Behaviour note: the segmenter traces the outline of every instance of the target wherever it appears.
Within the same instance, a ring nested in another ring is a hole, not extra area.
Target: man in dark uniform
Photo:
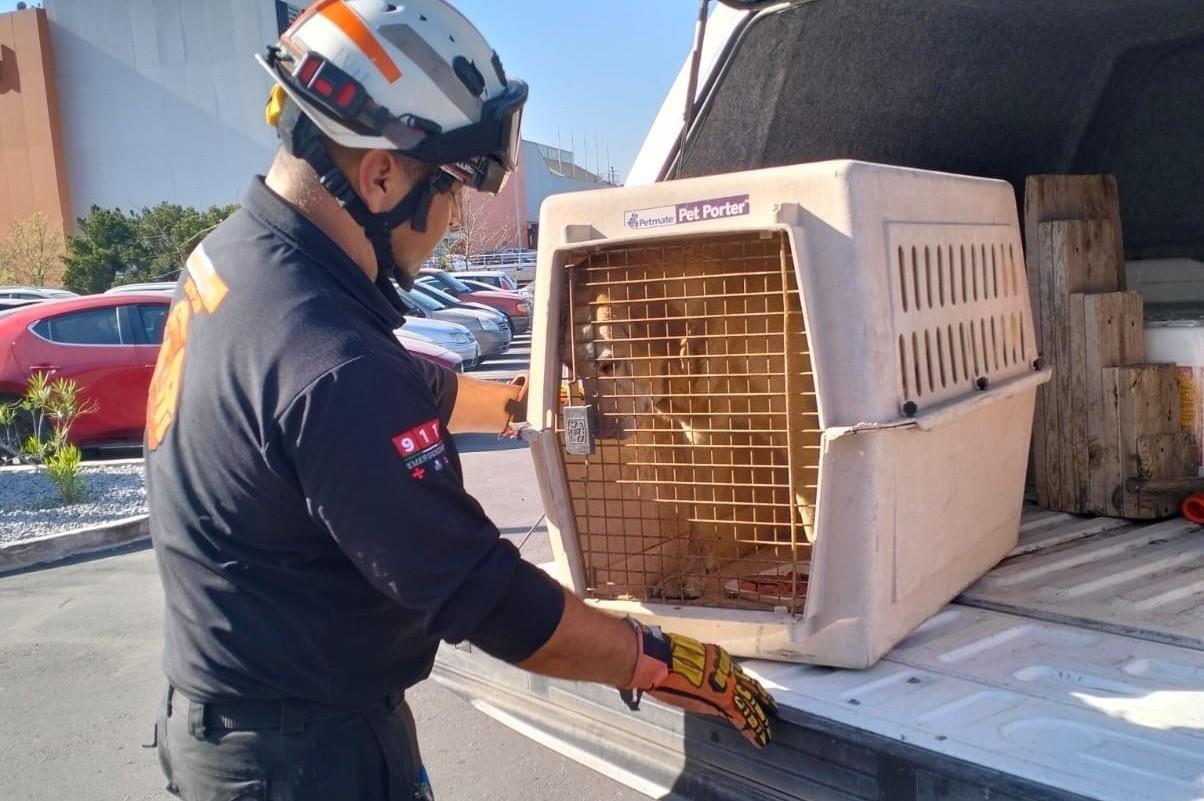
[[[431,797],[403,691],[428,676],[439,641],[469,641],[498,658],[545,675],[600,682],[729,719],[758,746],[768,742],[772,701],[722,650],[593,611],[520,557],[465,491],[452,431],[500,432],[524,415],[522,388],[475,381],[410,357],[394,336],[402,322],[392,281],[407,285],[455,217],[461,187],[496,193],[514,165],[526,85],[506,78],[500,61],[471,24],[441,0],[416,0],[399,7],[379,0],[319,0],[262,60],[277,84],[268,112],[284,143],[266,178],[253,179],[239,211],[212,233],[189,258],[169,318],[148,406],[147,475],[152,534],[166,597],[165,666],[169,687],[156,729],[160,757],[171,791],[187,799],[418,799]]]

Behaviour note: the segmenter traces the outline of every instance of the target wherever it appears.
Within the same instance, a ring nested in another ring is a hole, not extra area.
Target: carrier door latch
[[[568,454],[579,456],[590,456],[594,454],[596,433],[596,419],[593,405],[562,406],[562,416],[565,434],[565,449]]]

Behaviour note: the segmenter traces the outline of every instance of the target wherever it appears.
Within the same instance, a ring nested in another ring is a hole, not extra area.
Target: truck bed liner
[[[808,801],[1199,801],[1204,798],[1204,652],[1200,645],[1200,617],[1183,600],[1203,563],[1204,533],[1179,521],[1142,526],[1113,520],[1075,518],[1030,509],[1018,549],[981,583],[926,623],[870,670],[854,671],[759,661],[744,666],[765,681],[781,707],[773,748],[754,753],[730,729],[647,701],[639,714],[628,713],[611,689],[532,676],[471,650],[443,648],[435,677],[502,722],[653,797],[715,800],[804,799]],[[1180,598],[1180,603],[1159,603],[1149,599]],[[1068,574],[1071,564],[1080,566],[1081,576]]]
[[[1143,525],[1102,518],[1083,518],[1033,511],[1026,515],[1021,543],[1010,558],[969,589],[960,600],[966,603],[1034,618],[1090,627],[1134,637],[1204,649],[1204,530],[1181,519]]]

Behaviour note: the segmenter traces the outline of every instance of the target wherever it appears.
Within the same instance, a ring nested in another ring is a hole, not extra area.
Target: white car
[[[152,282],[136,283],[118,286],[109,289],[103,294],[131,294],[162,293],[169,294],[174,293],[176,286],[176,282]]]
[[[519,287],[516,281],[506,272],[499,270],[457,270],[454,275],[461,280],[471,280],[486,284],[489,288],[494,290],[517,291]]]

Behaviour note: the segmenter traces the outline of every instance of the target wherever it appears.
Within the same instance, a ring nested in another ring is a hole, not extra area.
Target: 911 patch
[[[400,434],[393,438],[393,443],[402,457],[413,478],[420,481],[425,479],[430,471],[440,472],[446,468],[448,463],[445,454],[445,447],[442,441],[440,421],[435,419]]]

